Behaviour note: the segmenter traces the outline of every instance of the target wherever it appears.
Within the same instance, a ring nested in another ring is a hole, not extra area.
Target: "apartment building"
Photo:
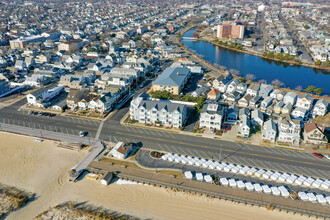
[[[172,127],[179,128],[183,127],[187,119],[187,106],[182,104],[178,104],[174,103],[161,101],[147,100],[140,96],[131,101],[130,110],[130,117],[132,120],[136,120],[141,123],[155,125],[162,125],[168,127]]]
[[[179,95],[187,82],[191,74],[190,70],[188,68],[174,67],[169,67],[165,69],[165,71],[153,82],[152,86],[152,90],[155,91],[168,91],[172,94],[175,95]]]

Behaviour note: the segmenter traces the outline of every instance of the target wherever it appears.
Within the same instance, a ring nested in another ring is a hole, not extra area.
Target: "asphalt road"
[[[152,149],[169,152],[211,159],[219,159],[223,161],[238,164],[254,166],[261,168],[272,169],[280,171],[330,179],[330,160],[317,158],[310,154],[288,150],[271,148],[211,139],[179,134],[169,131],[163,131],[150,128],[140,128],[120,125],[119,121],[128,110],[128,106],[123,106],[111,119],[105,122],[100,134],[99,139],[107,141],[111,138],[112,141],[121,141],[125,140],[138,143],[141,142],[144,148]],[[60,133],[78,136],[80,131],[87,131],[90,138],[95,138],[100,122],[90,120],[59,116],[51,117],[28,115],[27,111],[17,111],[18,108],[26,102],[24,99],[8,107],[0,109],[0,122],[8,124],[12,124],[31,128],[39,130],[54,131]]]
[[[193,166],[188,164],[184,165],[180,163],[165,161],[161,159],[155,159],[150,156],[149,152],[145,151],[140,151],[136,157],[136,159],[142,166],[150,168],[163,168],[178,169],[184,171],[191,171],[197,173],[201,173],[205,174],[218,176],[220,180],[220,178],[227,178],[236,179],[249,182],[259,183],[272,186],[286,186],[291,189],[297,192],[302,191],[307,191],[314,192],[318,194],[323,194],[330,195],[326,190],[318,189],[311,189],[307,187],[296,185],[286,184],[288,183],[274,181],[270,179],[262,179],[255,176],[245,175],[230,172],[220,171],[216,169],[210,169],[202,167]]]

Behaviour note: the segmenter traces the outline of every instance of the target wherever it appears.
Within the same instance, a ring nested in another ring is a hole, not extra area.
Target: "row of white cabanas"
[[[291,195],[287,187],[283,186],[271,186],[260,183],[253,183],[245,181],[235,179],[227,178],[220,178],[219,181],[223,186],[235,187],[243,190],[254,191],[260,193],[271,194],[277,196],[281,196],[287,198]],[[321,194],[317,194],[310,192],[309,193],[298,191],[298,196],[301,200],[315,203],[319,203],[324,205],[328,203],[330,206],[330,196],[325,196]],[[213,183],[213,179],[211,175],[205,175],[201,173],[197,173],[194,175],[191,171],[187,171],[183,173],[187,179],[192,179],[194,178],[199,181],[203,181],[209,183]]]
[[[257,183],[253,183],[235,179],[227,178],[220,178],[219,181],[222,185],[232,187],[236,187],[243,190],[254,191],[262,193],[272,194],[276,196],[290,197],[289,196],[289,192],[287,188],[283,186],[275,187],[277,186],[270,187],[269,185],[265,185]],[[195,179],[199,181],[203,181],[209,183],[213,183],[213,179],[211,175],[204,175],[201,173],[196,173],[195,178]],[[183,173],[187,179],[193,179],[194,177],[193,173],[191,171],[187,171]]]
[[[267,179],[275,181],[284,182],[290,184],[294,184],[307,187],[313,187],[322,189],[327,190],[330,188],[330,181],[328,180],[317,179],[312,177],[308,177],[301,175],[300,176],[295,174],[283,173],[270,170],[254,168],[254,167],[239,165],[208,160],[201,158],[199,158],[182,155],[168,153],[164,155],[163,154],[162,159],[165,160],[178,163],[192,165],[205,168],[212,169],[216,169],[220,171],[228,172],[237,173],[244,175],[253,175],[259,178]]]
[[[299,193],[298,191],[298,196],[301,200],[305,201],[309,201],[315,203],[325,204],[329,204],[330,206],[330,196],[325,196],[321,194],[317,194],[310,192],[306,192],[300,191]]]

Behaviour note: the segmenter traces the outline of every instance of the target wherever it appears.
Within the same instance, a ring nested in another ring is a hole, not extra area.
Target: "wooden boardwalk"
[[[206,183],[180,178],[176,178],[172,176],[156,173],[113,165],[103,162],[93,161],[88,168],[91,170],[101,170],[111,172],[119,172],[117,176],[124,179],[128,179],[136,181],[169,188],[174,188],[188,192],[195,192],[195,193],[208,195],[215,198],[219,198],[231,201],[236,201],[242,203],[265,207],[270,204],[279,210],[286,211],[325,218],[330,218],[330,210],[328,205],[323,205],[280,197],[266,194],[247,191],[229,187]]]

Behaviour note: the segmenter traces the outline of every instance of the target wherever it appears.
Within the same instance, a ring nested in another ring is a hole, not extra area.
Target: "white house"
[[[26,76],[26,78],[24,82],[25,85],[28,85],[34,87],[40,87],[47,83],[48,82],[48,78],[46,76],[39,74],[34,74],[30,76]]]
[[[276,123],[271,119],[267,121],[264,124],[264,126],[262,130],[262,138],[263,140],[267,140],[273,143],[275,142],[276,138],[277,129],[276,128]]]
[[[296,107],[304,108],[305,109],[310,110],[313,104],[314,99],[308,94],[303,94],[305,95],[299,95],[297,99]]]
[[[220,130],[221,128],[223,118],[224,114],[224,106],[220,105],[219,104],[215,102],[210,102],[212,103],[207,103],[203,105],[200,116],[200,122],[199,127],[202,128],[206,128]]]
[[[248,138],[250,134],[250,119],[245,115],[243,115],[240,119],[240,123],[238,128],[237,131],[237,136],[240,137]]]
[[[312,113],[313,117],[319,116],[323,116],[327,113],[328,103],[327,101],[323,99],[319,99],[316,103],[313,109]]]
[[[300,121],[296,119],[293,119],[289,116],[291,115],[285,114],[280,120],[278,125],[279,132],[278,141],[283,142],[290,143],[294,145],[299,145],[300,141],[300,134],[301,128]]]
[[[64,86],[60,85],[59,85],[50,89],[44,88],[42,88],[27,95],[27,101],[29,105],[33,105],[39,107],[46,107],[49,103],[49,101],[58,95],[63,91],[64,91]]]

